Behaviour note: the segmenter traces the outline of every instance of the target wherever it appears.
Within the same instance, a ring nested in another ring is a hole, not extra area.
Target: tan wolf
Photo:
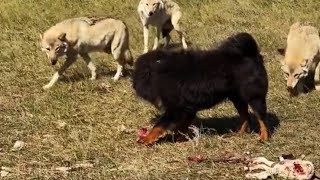
[[[320,53],[319,55],[320,45],[319,30],[312,26],[307,25],[303,25],[298,22],[293,24],[290,28],[287,40],[287,45],[285,49],[278,49],[280,54],[284,55],[284,58],[281,63],[283,68],[281,68],[284,73],[287,83],[287,87],[290,93],[294,94],[298,94],[304,91],[304,88],[309,88],[306,86],[307,80],[311,75],[311,81],[315,84],[315,88],[318,90],[320,89],[319,78],[319,67]]]
[[[45,31],[43,35],[40,35],[41,41],[41,48],[47,55],[52,65],[55,65],[59,57],[66,56],[66,60],[57,72],[53,76],[51,80],[47,85],[43,86],[44,90],[51,87],[56,83],[58,79],[68,67],[76,61],[78,54],[83,58],[91,72],[91,80],[96,79],[96,68],[89,55],[89,52],[100,51],[112,54],[114,58],[118,63],[117,71],[113,78],[116,82],[122,74],[123,67],[127,64],[132,65],[133,61],[129,47],[129,34],[126,25],[120,20],[104,17],[80,17],[65,20],[53,26]]]
[[[144,45],[144,53],[148,52],[148,43],[149,29],[149,25],[156,27],[156,36],[154,40],[154,44],[153,49],[157,49],[159,45],[160,32],[162,35],[164,39],[164,43],[166,47],[171,39],[169,34],[174,28],[179,35],[182,42],[183,48],[186,49],[187,45],[185,38],[185,33],[181,29],[179,22],[182,15],[180,8],[177,3],[170,0],[141,0],[138,6],[138,13],[140,17],[141,21],[143,25]]]

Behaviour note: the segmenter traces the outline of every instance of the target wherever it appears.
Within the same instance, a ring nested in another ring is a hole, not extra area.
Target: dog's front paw
[[[112,77],[111,79],[115,82],[119,80],[119,77]]]
[[[144,49],[143,53],[147,53],[148,51],[148,49]]]
[[[47,90],[51,88],[53,86],[49,84],[46,85],[42,87],[44,90]]]
[[[114,82],[118,81],[121,76],[123,76],[122,71],[121,73],[117,74],[113,77],[112,78]]]
[[[96,77],[91,77],[90,79],[91,81],[96,80]]]
[[[152,145],[159,139],[154,139],[148,138],[148,136],[144,137],[140,137],[137,141],[137,143],[145,145]]]
[[[157,44],[156,46],[153,46],[152,50],[156,50],[158,48]]]

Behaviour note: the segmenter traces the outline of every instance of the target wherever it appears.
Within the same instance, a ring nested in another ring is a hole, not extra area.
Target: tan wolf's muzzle
[[[297,96],[299,93],[297,89],[296,88],[288,87],[287,88],[288,93],[289,91],[290,96]]]
[[[57,62],[57,58],[54,58],[50,59],[52,65],[55,65]]]

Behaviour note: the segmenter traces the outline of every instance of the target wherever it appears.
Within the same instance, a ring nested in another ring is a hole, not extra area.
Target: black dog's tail
[[[230,37],[227,39],[221,44],[219,49],[223,49],[232,51],[233,52],[237,51],[243,55],[243,56],[250,57],[255,57],[260,56],[260,51],[256,41],[255,40],[250,34],[243,32],[242,32]]]

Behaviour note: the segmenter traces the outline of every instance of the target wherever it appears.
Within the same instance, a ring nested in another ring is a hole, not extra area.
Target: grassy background
[[[0,5],[0,135],[0,166],[12,167],[15,172],[8,174],[7,179],[181,179],[244,179],[243,165],[215,163],[211,159],[227,152],[236,153],[251,152],[252,156],[264,156],[272,160],[284,153],[292,153],[297,156],[305,154],[307,159],[312,161],[318,171],[320,167],[320,145],[319,126],[320,108],[319,92],[313,92],[305,96],[290,98],[286,92],[284,79],[280,69],[279,57],[276,52],[277,48],[284,46],[290,25],[296,21],[309,22],[319,27],[320,22],[319,15],[320,0],[200,0],[177,0],[185,14],[181,21],[193,46],[204,48],[217,43],[235,32],[246,31],[253,34],[261,47],[269,77],[268,110],[273,120],[280,120],[280,125],[276,128],[270,143],[262,144],[257,142],[258,134],[254,133],[248,134],[243,137],[216,133],[202,134],[197,145],[194,141],[182,143],[162,143],[149,148],[135,144],[137,128],[149,125],[149,119],[158,112],[149,105],[137,98],[132,90],[130,79],[126,77],[115,83],[110,80],[116,69],[116,64],[110,55],[95,53],[92,57],[98,68],[98,80],[92,82],[88,80],[90,74],[85,64],[81,59],[67,71],[62,79],[50,91],[43,91],[41,87],[47,83],[62,61],[54,69],[39,48],[39,34],[57,22],[70,17],[94,15],[108,15],[120,18],[128,24],[130,35],[130,47],[135,57],[143,51],[143,43],[142,28],[136,10],[138,0],[68,0],[1,0]],[[207,128],[218,130],[230,121],[237,122],[235,109],[227,102],[209,110],[204,111],[199,114]],[[55,167],[68,166],[88,161],[94,164],[94,168],[79,170],[66,174],[55,171]],[[187,157],[193,154],[201,154],[208,160],[199,164],[194,164],[187,161]],[[27,144],[22,150],[15,152],[9,151],[16,140],[23,140]],[[101,83],[111,86],[106,89]],[[59,126],[63,122],[67,123],[64,127]],[[174,41],[178,41],[175,33]]]

